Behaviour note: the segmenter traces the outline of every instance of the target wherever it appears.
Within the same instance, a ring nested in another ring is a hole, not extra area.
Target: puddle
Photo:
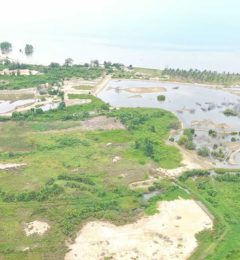
[[[152,198],[156,196],[161,194],[163,192],[160,190],[156,190],[143,194],[143,201],[146,202],[150,200]]]
[[[20,107],[28,105],[35,103],[35,99],[28,99],[24,100],[20,100],[12,102],[10,101],[0,101],[0,114],[2,114],[10,112]]]

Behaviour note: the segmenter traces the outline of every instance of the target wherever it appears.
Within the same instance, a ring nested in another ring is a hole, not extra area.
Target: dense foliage
[[[224,73],[219,73],[215,71],[209,71],[205,70],[203,71],[195,69],[186,70],[178,69],[167,68],[162,71],[162,75],[168,76],[170,80],[182,81],[187,82],[210,83],[211,84],[221,84],[226,85],[239,84],[240,82],[240,74],[238,73],[228,73],[222,72]]]

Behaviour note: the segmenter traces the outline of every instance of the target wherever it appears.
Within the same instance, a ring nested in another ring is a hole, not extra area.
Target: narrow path
[[[103,90],[111,79],[111,77],[112,76],[108,75],[107,76],[103,78],[103,80],[98,83],[95,87],[95,88],[92,92],[93,95],[96,96]]]

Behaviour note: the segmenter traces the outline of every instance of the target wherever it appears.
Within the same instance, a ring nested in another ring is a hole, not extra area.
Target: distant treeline
[[[194,71],[193,69],[187,70],[177,69],[167,68],[162,71],[163,76],[167,76],[172,80],[188,82],[207,83],[212,84],[231,85],[236,84],[240,84],[240,74],[238,73],[230,73],[222,72],[224,73],[219,73],[215,71],[209,71],[205,70],[201,71],[196,69]]]

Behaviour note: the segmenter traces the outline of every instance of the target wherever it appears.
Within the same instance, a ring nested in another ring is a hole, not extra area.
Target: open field
[[[169,122],[177,120],[171,113],[156,109],[128,109],[109,111],[107,106],[95,97],[91,97],[92,103],[71,107],[67,107],[62,110],[50,111],[40,114],[19,114],[0,124],[0,146],[1,150],[0,161],[2,165],[13,165],[24,164],[19,167],[1,167],[0,172],[0,207],[2,213],[0,217],[0,258],[7,259],[62,259],[66,253],[65,240],[71,238],[88,219],[97,219],[110,221],[116,224],[128,223],[137,219],[145,211],[155,213],[156,202],[146,202],[142,200],[143,191],[129,189],[127,184],[146,179],[151,173],[151,169],[158,166],[171,168],[180,166],[181,156],[176,148],[166,145],[165,141],[170,131]],[[180,195],[183,197],[187,195],[167,180],[160,185],[165,191],[164,196],[176,198]],[[107,130],[95,120],[100,115],[108,116],[111,124],[115,123],[114,118],[122,122]],[[86,120],[88,127],[91,123],[97,127],[92,127],[91,131],[77,128],[81,125],[80,119]],[[25,230],[29,222],[32,228],[41,234],[26,235]],[[81,113],[86,113],[85,118],[75,116]],[[115,161],[116,157],[121,159]]]
[[[111,255],[117,259],[135,257],[174,259],[185,259],[193,253],[190,259],[239,259],[240,204],[238,204],[240,176],[240,170],[211,170],[212,164],[175,143],[168,141],[171,130],[179,126],[178,119],[171,113],[161,109],[143,108],[127,108],[115,109],[89,93],[96,94],[102,90],[112,76],[119,74],[135,78],[168,80],[161,71],[137,68],[126,72],[121,71],[103,78],[106,71],[102,68],[89,68],[81,66],[54,68],[39,66],[32,66],[42,75],[16,76],[4,75],[0,77],[0,88],[4,89],[2,100],[16,100],[23,97],[29,98],[36,94],[34,87],[48,83],[63,90],[63,96],[54,94],[60,101],[62,96],[66,103],[59,107],[45,112],[37,109],[16,112],[0,119],[0,259],[8,260],[23,259],[82,259],[83,252],[90,259],[89,253],[98,253],[97,258],[106,260]],[[234,141],[232,149],[238,150],[239,143]],[[123,241],[119,247],[115,247],[115,241]],[[39,98],[50,98],[48,92]],[[14,94],[10,89],[21,89]],[[131,244],[124,243],[130,236]],[[102,231],[106,231],[109,235],[102,236]],[[54,93],[54,87],[47,90]],[[234,154],[230,158],[234,164]],[[82,240],[85,242],[83,251]],[[142,248],[150,249],[143,252]],[[151,233],[153,227],[155,234]]]

